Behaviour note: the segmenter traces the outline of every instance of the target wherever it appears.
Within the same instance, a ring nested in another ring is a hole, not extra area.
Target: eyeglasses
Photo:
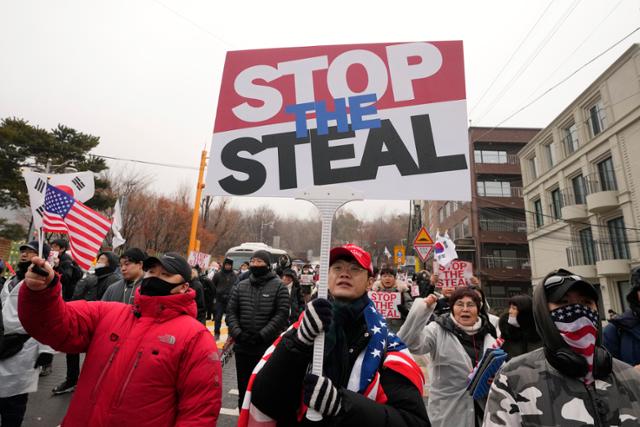
[[[454,304],[454,307],[461,308],[477,308],[477,306],[475,303],[471,302],[465,303],[461,301],[459,301]]]
[[[579,281],[583,280],[582,277],[575,275],[567,275],[565,276],[555,275],[546,279],[544,283],[544,287],[547,288],[553,288],[563,284],[566,279],[570,279],[572,280]]]
[[[330,265],[330,270],[335,273],[340,273],[347,272],[350,274],[358,274],[363,272],[367,270],[363,268],[359,265],[355,264],[335,264],[331,266]]]

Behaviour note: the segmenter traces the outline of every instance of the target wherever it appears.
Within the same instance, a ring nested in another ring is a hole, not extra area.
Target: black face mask
[[[269,267],[267,266],[250,266],[249,269],[250,270],[252,275],[256,277],[260,277],[266,275],[269,271]]]
[[[20,261],[17,266],[16,275],[19,280],[25,279],[24,278],[28,269],[31,264],[31,261]]]
[[[95,268],[94,273],[95,271],[96,276],[101,276],[106,275],[113,272],[115,270],[114,269],[108,266],[105,267]]]
[[[140,286],[140,294],[148,296],[165,296],[170,295],[172,289],[179,285],[167,282],[157,277],[150,277],[142,279]]]

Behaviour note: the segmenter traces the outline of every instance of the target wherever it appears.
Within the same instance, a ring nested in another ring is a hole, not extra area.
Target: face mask
[[[252,275],[256,277],[260,277],[266,275],[269,271],[269,267],[265,266],[250,266],[250,270]]]
[[[597,327],[599,319],[598,312],[588,307],[581,304],[570,304],[551,311],[551,317],[560,334],[572,351],[584,357],[589,365],[589,371],[583,380],[588,384],[593,383],[593,358],[598,328]]]
[[[520,326],[517,320],[517,317],[509,316],[508,319],[508,324],[513,326],[516,327],[520,327]]]
[[[24,278],[28,269],[31,264],[31,261],[20,261],[17,266],[16,275],[19,280],[25,279]]]
[[[179,285],[167,282],[157,277],[148,277],[143,279],[140,285],[140,292],[142,295],[153,296],[165,296],[170,295],[172,289]]]

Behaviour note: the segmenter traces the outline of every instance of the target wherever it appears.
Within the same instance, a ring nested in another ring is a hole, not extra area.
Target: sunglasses
[[[553,288],[558,286],[564,283],[568,279],[576,281],[583,281],[582,277],[575,275],[565,275],[561,276],[557,274],[546,279],[544,283],[544,288]]]

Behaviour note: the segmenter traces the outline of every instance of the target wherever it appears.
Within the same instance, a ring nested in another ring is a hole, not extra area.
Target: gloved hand
[[[303,400],[306,405],[327,417],[336,416],[339,412],[341,408],[341,397],[338,391],[333,385],[331,380],[327,377],[314,375],[309,373],[305,376],[303,384],[304,392]]]
[[[40,353],[35,363],[34,368],[35,369],[47,366],[51,364],[53,360],[53,354],[49,353]]]
[[[318,335],[329,327],[332,319],[332,304],[325,299],[318,298],[309,302],[306,307],[303,318],[296,335],[298,340],[304,344],[309,345],[313,345],[314,340]]]

